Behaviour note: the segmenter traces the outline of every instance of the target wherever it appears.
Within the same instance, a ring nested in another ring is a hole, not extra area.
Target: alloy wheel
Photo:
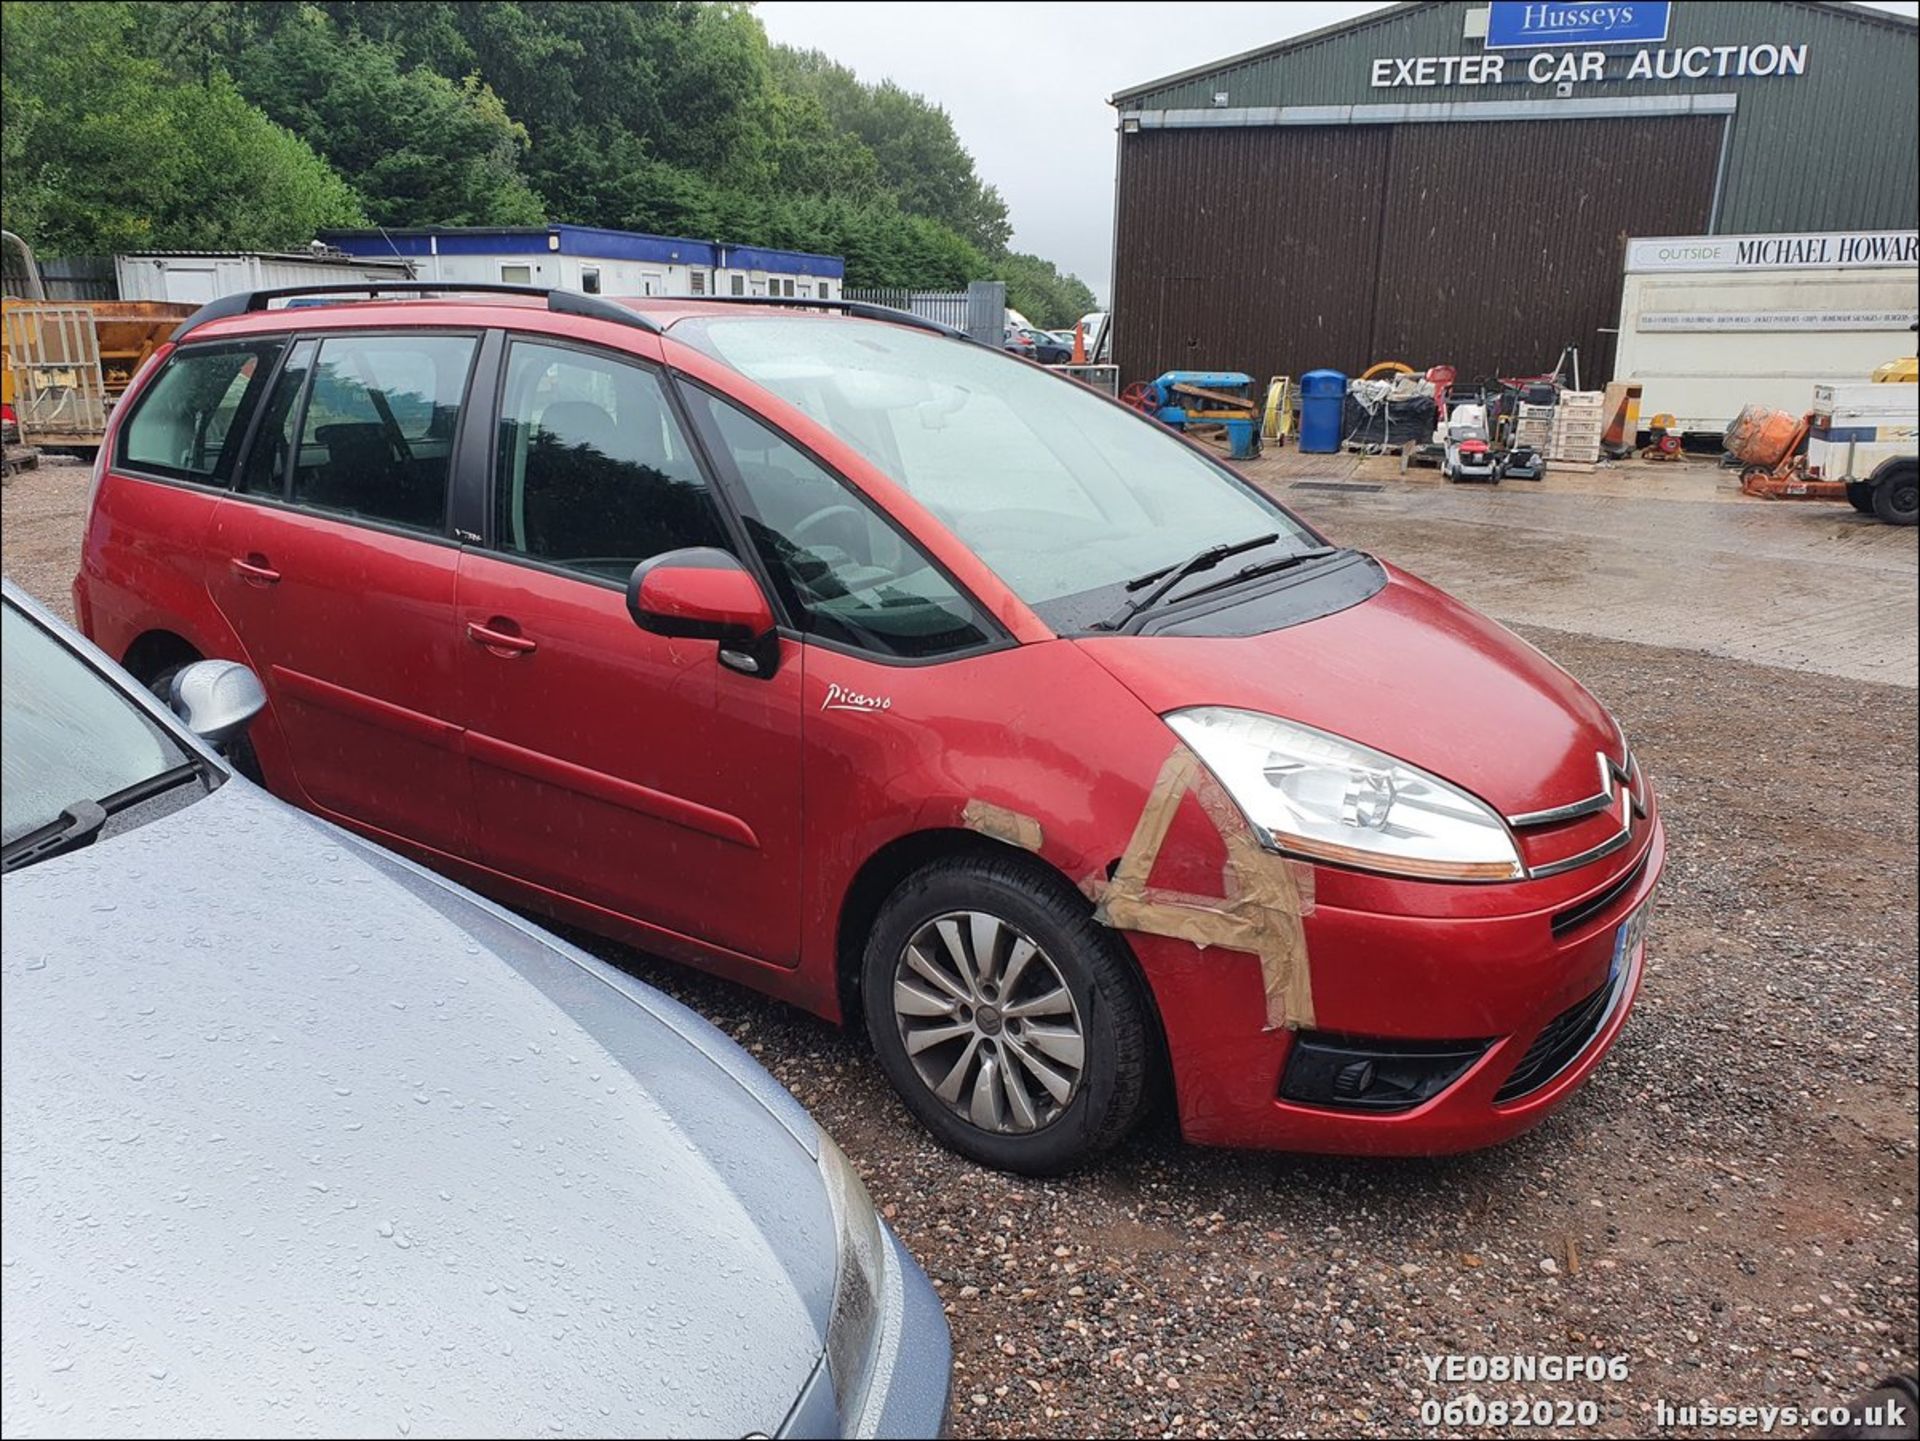
[[[980,1129],[1003,1134],[1027,1134],[1048,1126],[1068,1109],[1079,1089],[1085,1066],[1085,1036],[1078,1008],[1056,964],[1036,942],[1000,918],[977,910],[949,912],[926,922],[912,935],[895,968],[893,1010],[907,1057],[929,1091],[955,1114]]]

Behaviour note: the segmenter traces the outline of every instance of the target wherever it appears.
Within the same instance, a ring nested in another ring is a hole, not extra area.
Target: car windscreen
[[[187,751],[127,695],[13,603],[6,602],[0,626],[0,755],[0,840],[8,844],[59,820],[66,808],[115,796],[191,761]]]
[[[1256,560],[1311,548],[1320,542],[1272,502],[1159,427],[1081,387],[994,350],[899,326],[785,316],[689,317],[671,331],[792,404],[847,442],[930,510],[1046,621],[1060,631],[1082,628],[1111,611],[1127,582],[1177,564],[1208,546],[1271,533],[1278,537]]]

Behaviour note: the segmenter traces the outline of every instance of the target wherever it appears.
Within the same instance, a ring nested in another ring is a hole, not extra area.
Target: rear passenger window
[[[120,438],[118,462],[125,468],[179,478],[223,484],[229,476],[250,415],[283,342],[278,338],[254,344],[192,347],[175,352],[139,401]]]
[[[302,507],[434,533],[444,531],[453,439],[476,341],[473,337],[418,335],[332,336],[320,342],[298,435],[290,499]]]
[[[235,488],[244,493],[278,497],[284,494],[289,463],[300,418],[300,404],[318,343],[309,339],[297,342],[289,354],[263,412]]]
[[[730,547],[711,494],[656,375],[645,367],[606,355],[537,343],[515,342],[509,352],[496,475],[496,544],[503,549],[605,578],[625,581],[637,563],[667,551],[690,546]]]

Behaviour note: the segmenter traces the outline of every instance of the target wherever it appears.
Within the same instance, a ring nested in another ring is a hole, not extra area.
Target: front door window
[[[637,563],[668,550],[696,546],[729,546],[715,503],[654,371],[605,354],[540,343],[517,342],[510,348],[499,438],[495,504],[495,540],[502,550],[623,583]]]
[[[797,621],[812,637],[838,642],[877,656],[920,659],[976,649],[993,639],[991,628],[971,601],[910,539],[880,516],[869,503],[776,432],[743,411],[689,385],[689,406],[709,421],[739,476],[745,528]]]

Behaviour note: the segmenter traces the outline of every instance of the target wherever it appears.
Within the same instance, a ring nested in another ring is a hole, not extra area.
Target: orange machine
[[[1842,482],[1809,479],[1800,451],[1809,434],[1813,418],[1811,412],[1797,416],[1755,404],[1744,409],[1726,431],[1726,450],[1742,463],[1742,489],[1749,494],[1768,498],[1847,499],[1847,486]]]

